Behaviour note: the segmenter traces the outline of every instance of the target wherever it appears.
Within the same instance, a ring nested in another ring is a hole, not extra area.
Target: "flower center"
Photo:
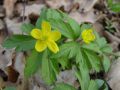
[[[48,36],[43,36],[41,40],[44,41],[48,40]]]

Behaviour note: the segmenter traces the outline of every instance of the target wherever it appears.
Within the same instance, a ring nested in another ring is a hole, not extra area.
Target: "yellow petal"
[[[84,42],[88,44],[92,41],[96,40],[95,39],[95,36],[92,29],[86,29],[88,30],[84,30],[82,33],[82,37]]]
[[[61,37],[61,33],[58,31],[52,31],[50,35],[51,39],[55,41],[59,40]]]
[[[37,29],[33,29],[31,32],[31,36],[35,38],[36,39],[41,39],[42,35],[42,34],[41,30]]]
[[[87,44],[88,44],[92,41],[86,40],[84,39],[83,41]]]
[[[42,31],[46,33],[46,32],[50,32],[51,30],[51,26],[49,22],[43,21],[42,24]]]
[[[53,52],[56,53],[60,50],[59,49],[57,45],[53,40],[49,40],[47,43],[48,48]]]
[[[39,52],[40,52],[44,51],[47,47],[47,46],[46,42],[38,40],[37,41],[35,47],[35,49]]]

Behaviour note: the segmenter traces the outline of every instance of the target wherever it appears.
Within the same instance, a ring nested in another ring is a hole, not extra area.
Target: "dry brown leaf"
[[[24,73],[25,61],[25,57],[23,53],[24,52],[19,52],[21,53],[16,53],[16,56],[14,60],[14,69],[18,72],[20,73],[20,78],[23,78],[24,77]]]
[[[10,82],[15,83],[17,82],[19,74],[12,66],[8,66],[10,67],[7,67],[8,79]]]
[[[24,15],[27,16],[28,16],[33,13],[39,15],[41,10],[45,5],[43,4],[34,4],[30,5],[26,5],[25,10],[25,11]],[[21,16],[23,16],[23,12],[21,12]],[[18,11],[19,11],[19,10],[18,9]],[[22,9],[22,11],[23,11],[23,10]]]
[[[6,67],[12,64],[12,58],[13,50],[8,50],[4,49],[1,45],[0,47],[0,68],[4,70]]]
[[[79,11],[82,12],[87,12],[91,10],[92,8],[93,10],[93,6],[99,1],[97,0],[76,0],[76,3],[79,3]]]
[[[73,1],[75,0],[46,0],[46,4],[51,8],[58,9],[61,7],[64,7],[64,10],[68,12],[71,8],[72,4],[73,6]]]
[[[79,87],[78,83],[76,82],[77,78],[75,77],[74,72],[73,70],[65,70],[67,71],[60,72],[60,73],[57,77],[57,82],[64,82],[69,84],[77,88]]]
[[[4,0],[4,6],[6,13],[6,17],[10,17],[9,18],[13,16],[14,6],[14,5],[17,0]]]
[[[91,11],[84,13],[79,13],[78,11],[72,12],[69,14],[70,17],[74,19],[79,23],[86,22],[95,23],[98,17],[99,16],[94,14],[94,10],[92,9]]]
[[[113,90],[120,90],[120,58],[116,59],[118,60],[115,60],[111,67],[111,68],[108,74],[107,75],[107,80],[109,84],[112,89]]]
[[[21,28],[22,22],[18,22],[18,19],[11,20],[8,18],[6,18],[5,21],[6,25],[8,29],[8,31],[10,35],[13,34],[22,34],[22,32]],[[24,22],[29,22],[27,20]]]

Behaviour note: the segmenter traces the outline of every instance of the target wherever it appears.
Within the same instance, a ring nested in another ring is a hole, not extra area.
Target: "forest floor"
[[[24,23],[30,22],[34,24],[39,16],[40,12],[43,7],[47,7],[57,9],[59,9],[66,13],[72,18],[74,19],[80,24],[84,22],[88,22],[93,24],[95,30],[102,36],[106,38],[106,39],[113,49],[114,53],[115,53],[120,56],[120,13],[115,13],[109,10],[109,9],[105,0],[0,0],[0,44],[9,36],[13,35],[14,34],[22,34],[22,32],[20,26]],[[44,88],[44,84],[39,81],[37,74],[33,77],[30,79],[30,83],[26,80],[24,78],[24,71],[25,63],[26,53],[22,52],[16,53],[14,49],[10,49],[10,50],[4,48],[0,45],[0,87],[5,87],[10,85],[12,86],[16,86],[18,90],[28,90],[28,88],[30,88],[29,90],[47,90]],[[111,60],[112,64],[110,69],[108,73],[105,73],[104,77],[108,83],[112,90],[120,90],[120,59],[119,57],[113,58],[111,56]],[[76,77],[72,76],[72,71],[67,70],[65,71],[60,73],[61,77],[65,80],[63,81],[68,82],[77,88],[79,86],[76,81]],[[119,2],[119,0],[118,1],[116,0],[115,2]]]

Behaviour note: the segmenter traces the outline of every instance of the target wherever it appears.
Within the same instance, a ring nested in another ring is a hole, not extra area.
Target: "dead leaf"
[[[24,73],[25,61],[25,54],[24,56],[23,52],[19,52],[21,53],[16,53],[16,55],[14,59],[14,69],[18,72],[19,72],[22,79],[24,77]]]
[[[25,13],[24,14],[25,16],[28,16],[33,13],[39,15],[41,10],[44,7],[44,4],[32,4],[32,5],[26,5],[26,7],[25,7]],[[20,16],[23,16],[23,12],[21,12],[21,15]],[[23,11],[23,10],[22,11]]]
[[[55,9],[59,9],[60,7],[64,7],[64,10],[68,12],[69,10],[70,12],[71,7],[74,3],[74,0],[45,0],[47,5],[51,8]]]
[[[76,0],[77,3],[79,3],[79,12],[88,12],[92,10],[94,5],[99,1],[97,0]]]
[[[8,66],[10,67],[7,67],[8,79],[10,82],[15,83],[17,82],[19,74],[12,66]]]
[[[108,74],[107,75],[107,79],[108,83],[112,89],[113,90],[120,90],[120,59],[119,57],[116,61],[115,59]]]
[[[77,79],[74,74],[74,71],[72,70],[68,70],[60,72],[58,76],[57,77],[57,82],[64,82],[73,86],[77,88],[79,87],[79,86],[76,80],[77,80]]]
[[[12,58],[13,50],[8,50],[4,49],[0,44],[0,68],[4,70],[6,67],[12,64]]]
[[[14,6],[14,5],[17,0],[4,0],[4,6],[3,6],[5,9],[6,13],[6,17],[7,17],[11,18],[13,16]]]
[[[71,12],[69,15],[70,17],[74,19],[79,23],[86,22],[95,23],[98,17],[99,16],[94,14],[94,10],[91,10],[91,11],[84,13],[80,13],[77,11]]]

